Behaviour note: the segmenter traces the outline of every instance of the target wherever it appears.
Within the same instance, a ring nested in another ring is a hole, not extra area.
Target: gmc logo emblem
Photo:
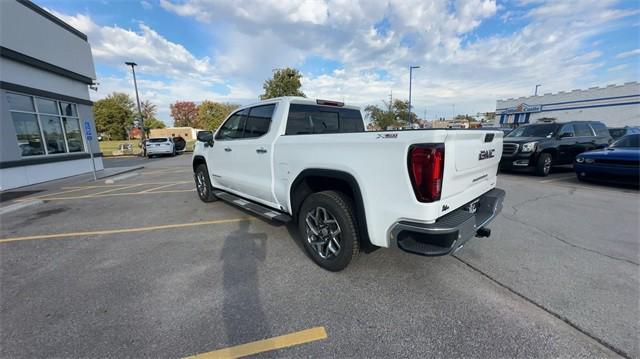
[[[479,160],[483,160],[495,157],[494,153],[495,151],[495,149],[491,149],[489,150],[482,150],[479,152],[479,156],[478,158]]]

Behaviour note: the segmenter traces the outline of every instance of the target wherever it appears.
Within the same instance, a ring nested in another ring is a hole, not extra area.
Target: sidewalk
[[[61,187],[93,182],[94,181],[92,172],[64,178],[47,182],[12,189],[5,191],[0,191],[0,211],[6,207],[14,204],[17,199],[23,200],[31,197],[35,198],[57,190]],[[144,166],[140,165],[138,166],[112,167],[96,172],[98,181],[110,177],[144,168]]]

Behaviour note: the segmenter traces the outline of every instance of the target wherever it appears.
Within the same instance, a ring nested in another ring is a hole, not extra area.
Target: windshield
[[[514,130],[505,137],[551,137],[555,132],[557,126],[554,124],[545,124],[541,125],[531,125],[520,127]]]
[[[633,135],[628,135],[621,138],[615,142],[609,147],[613,148],[636,148],[640,147],[640,134],[635,134]]]

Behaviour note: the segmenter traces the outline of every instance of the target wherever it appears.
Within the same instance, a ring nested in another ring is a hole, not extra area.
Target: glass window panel
[[[60,103],[61,115],[66,116],[78,117],[77,112],[76,105],[71,103],[61,102]]]
[[[56,101],[39,98],[36,98],[37,107],[39,113],[53,114],[57,115],[59,114],[57,106]]]
[[[20,150],[21,156],[26,156],[43,155],[45,154],[39,126],[36,115],[25,113],[13,112],[11,113],[16,133],[18,144]]]
[[[11,93],[7,93],[7,97],[9,105],[10,110],[27,111],[31,112],[35,112],[33,104],[32,96],[28,96]]]
[[[67,143],[69,152],[80,152],[84,151],[83,139],[78,119],[74,118],[63,118],[63,122],[67,139]]]
[[[41,115],[40,118],[45,138],[45,142],[47,147],[47,151],[49,154],[58,153],[62,153],[66,152],[65,144],[60,117],[54,116]]]

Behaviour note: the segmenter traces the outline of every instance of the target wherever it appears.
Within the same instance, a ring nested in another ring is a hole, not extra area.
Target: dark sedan
[[[634,134],[625,136],[614,142],[608,148],[583,153],[577,156],[574,165],[578,180],[591,180],[631,184],[638,185],[640,178],[640,134]]]

